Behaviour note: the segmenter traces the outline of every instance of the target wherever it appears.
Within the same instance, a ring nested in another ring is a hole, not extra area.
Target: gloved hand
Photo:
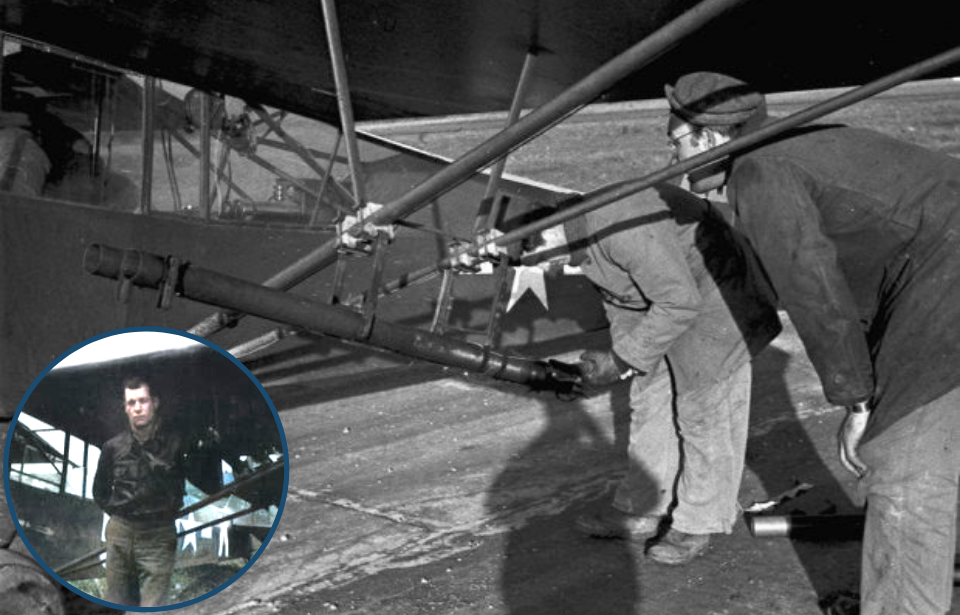
[[[581,384],[581,373],[578,365],[551,359],[542,363],[544,370],[544,380],[536,381],[531,383],[535,390],[553,390],[560,399],[571,400],[583,395],[583,390]]]
[[[576,364],[580,371],[583,384],[593,387],[601,387],[610,385],[630,377],[639,372],[621,359],[612,351],[602,351],[590,350],[583,353],[580,357],[580,361]]]

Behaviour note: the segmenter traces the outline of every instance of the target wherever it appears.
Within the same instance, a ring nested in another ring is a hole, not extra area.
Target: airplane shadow
[[[393,353],[368,348],[329,338],[301,333],[294,344],[242,362],[263,383],[278,412],[310,404],[316,404],[357,395],[386,391],[398,387],[425,383],[453,376],[485,382],[495,386],[499,382],[492,378]],[[575,348],[601,347],[600,339],[604,339],[607,334],[605,330],[599,333],[591,332],[557,336],[535,343],[500,349],[507,355],[533,358],[551,356]]]
[[[278,412],[300,408],[307,405],[319,404],[360,395],[364,395],[391,390],[397,388],[422,384],[450,377],[450,373],[443,367],[429,364],[416,363],[399,367],[366,370],[359,374],[346,375],[337,377],[311,378],[298,382],[285,384],[263,385]]]
[[[597,498],[604,498],[609,486],[625,469],[627,428],[622,416],[614,421],[615,435],[612,440],[587,411],[582,401],[564,402],[552,399],[541,402],[547,423],[540,434],[512,458],[491,485],[485,503],[488,515],[493,521],[509,528],[505,539],[500,577],[500,587],[506,613],[513,615],[551,615],[567,613],[602,613],[610,615],[633,615],[640,596],[639,554],[626,541],[591,539],[577,532],[574,526],[575,517],[595,507]],[[537,502],[550,502],[549,509],[526,515]]]
[[[359,395],[385,391],[398,387],[430,382],[450,376],[449,370],[443,366],[318,335],[302,332],[285,341],[277,348],[244,360],[243,363],[262,384],[279,412],[311,404],[317,404]]]

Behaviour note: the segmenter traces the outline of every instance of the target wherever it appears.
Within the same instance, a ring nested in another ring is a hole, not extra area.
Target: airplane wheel
[[[4,613],[20,613],[26,615],[64,615],[65,607],[60,585],[50,578],[36,562],[27,556],[3,548],[0,552],[0,604]]]

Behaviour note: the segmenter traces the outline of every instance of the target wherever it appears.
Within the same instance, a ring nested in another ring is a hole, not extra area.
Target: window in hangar
[[[21,413],[12,440],[10,454],[10,479],[35,488],[92,500],[93,480],[100,454],[99,448],[25,413]]]

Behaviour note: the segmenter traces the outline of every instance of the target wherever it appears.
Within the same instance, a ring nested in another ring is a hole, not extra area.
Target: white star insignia
[[[531,291],[541,303],[545,309],[549,309],[547,294],[544,276],[545,272],[540,267],[532,266],[519,266],[514,268],[512,285],[510,295],[506,309],[509,312],[516,303],[527,291]]]

